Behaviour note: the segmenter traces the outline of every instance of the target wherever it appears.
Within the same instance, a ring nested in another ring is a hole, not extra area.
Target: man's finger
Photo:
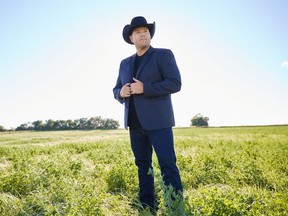
[[[140,81],[133,77],[133,80],[136,82],[140,82]]]

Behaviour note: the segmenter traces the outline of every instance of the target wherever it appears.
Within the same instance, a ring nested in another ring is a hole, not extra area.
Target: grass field
[[[95,130],[93,131],[32,132],[6,132],[0,133],[0,215],[106,215],[149,215],[149,213],[141,208],[137,199],[138,181],[136,168],[130,147],[128,131],[122,130]],[[184,205],[179,205],[177,212],[168,207],[175,205],[176,200],[172,201],[164,199],[169,192],[161,180],[156,158],[154,154],[155,178],[159,207],[156,215],[288,215],[288,126],[268,126],[264,127],[199,128],[174,128],[175,147],[184,188]]]

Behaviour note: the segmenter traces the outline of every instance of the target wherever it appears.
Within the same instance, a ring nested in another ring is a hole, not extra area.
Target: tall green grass
[[[98,131],[93,131],[29,132],[10,132],[0,133],[0,215],[108,215],[150,215],[149,211],[142,209],[137,198],[138,186],[137,171],[131,149],[127,130],[110,130]],[[162,182],[157,160],[154,154],[156,190],[158,199],[157,215],[288,215],[288,126],[270,126],[266,127],[197,128],[174,128],[175,148],[184,188],[183,200],[178,197],[170,199],[174,192]]]

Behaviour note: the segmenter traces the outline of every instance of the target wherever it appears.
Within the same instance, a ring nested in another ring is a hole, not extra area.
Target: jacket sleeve
[[[119,68],[119,73],[116,83],[115,87],[113,89],[114,98],[119,102],[122,104],[125,102],[125,98],[123,98],[120,96],[120,92],[123,85],[121,81],[120,74],[120,70]]]
[[[151,97],[156,97],[165,95],[175,93],[181,90],[181,76],[174,55],[171,50],[165,50],[164,49],[165,53],[160,53],[163,55],[158,55],[159,59],[158,63],[160,72],[163,79],[161,81],[149,82],[144,82],[144,96]]]

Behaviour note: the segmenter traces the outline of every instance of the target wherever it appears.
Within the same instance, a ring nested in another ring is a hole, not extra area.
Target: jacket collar
[[[144,54],[145,56],[140,65],[136,73],[135,77],[137,80],[143,68],[147,62],[151,57],[155,49],[154,49],[151,45],[145,54]],[[136,56],[136,55],[137,54],[133,55],[132,62],[131,66],[132,66],[131,70],[133,73],[134,64]]]

